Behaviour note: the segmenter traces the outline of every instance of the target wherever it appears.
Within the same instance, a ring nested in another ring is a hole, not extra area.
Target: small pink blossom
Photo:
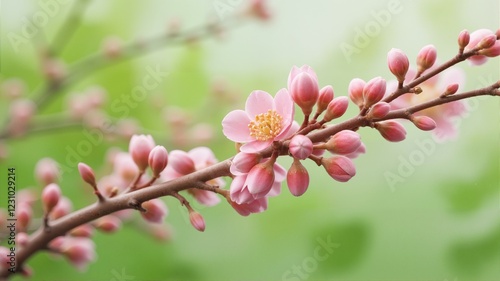
[[[231,174],[235,175],[237,176],[242,174],[246,174],[256,165],[262,160],[262,156],[260,154],[256,153],[249,153],[239,152],[233,159],[231,163],[230,170]]]
[[[433,66],[436,60],[437,56],[437,52],[436,48],[432,45],[427,45],[422,48],[419,52],[417,56],[417,70],[421,73],[430,68]],[[404,76],[403,79],[404,81]]]
[[[307,169],[302,165],[298,159],[294,159],[293,163],[287,173],[287,181],[288,187],[291,193],[295,196],[301,196],[307,191],[309,183],[309,175]]]
[[[191,211],[189,214],[189,218],[192,225],[195,229],[201,232],[204,232],[206,225],[203,216],[199,213],[195,211]]]
[[[368,112],[368,116],[375,119],[379,119],[384,117],[390,112],[391,108],[391,107],[388,103],[384,102],[378,102],[370,108],[370,111]]]
[[[415,126],[421,130],[425,131],[429,131],[434,129],[436,128],[436,124],[434,120],[432,118],[425,116],[417,116],[412,118],[412,122],[416,125]]]
[[[353,131],[349,130],[344,130],[337,133],[329,139],[326,143],[324,148],[325,148],[332,153],[346,155],[355,152],[361,145],[361,138],[359,134]]]
[[[469,44],[470,40],[470,35],[468,31],[466,30],[462,30],[464,31],[461,31],[458,37],[458,43],[460,48],[463,49]]]
[[[156,147],[152,149],[149,155],[148,162],[151,169],[154,177],[158,177],[160,173],[164,170],[167,165],[168,161],[168,153],[164,146],[157,146]]]
[[[245,143],[240,149],[242,152],[253,153],[260,151],[270,146],[273,141],[277,141],[285,139],[293,122],[294,112],[294,105],[291,97],[286,89],[281,89],[276,95],[274,99],[267,93],[263,91],[255,91],[251,93],[246,102],[245,111],[241,110],[235,110],[226,115],[222,122],[223,130],[224,135],[232,141],[239,143]]]
[[[317,103],[317,115],[321,114],[323,112],[327,109],[329,103],[333,100],[334,96],[334,91],[332,86],[331,85],[327,85],[321,89],[319,93],[319,97]]]
[[[402,125],[396,121],[392,120],[388,120],[390,121],[387,121],[376,123],[375,127],[385,139],[391,142],[399,142],[404,140],[406,136],[406,131]]]
[[[328,158],[322,158],[321,162],[323,166],[329,175],[334,179],[340,182],[346,182],[355,176],[356,172],[355,166],[351,159],[344,156],[333,156]]]
[[[84,181],[94,187],[96,186],[95,174],[92,168],[86,164],[81,162],[81,163],[78,164],[78,168],[80,175]]]
[[[353,103],[354,103],[360,108],[362,108],[364,103],[363,92],[364,87],[366,83],[365,81],[359,78],[356,78],[352,79],[348,87],[349,97]]]
[[[377,77],[372,79],[366,83],[363,89],[363,93],[364,107],[367,108],[371,107],[374,104],[378,102],[383,98],[386,91],[386,82],[383,78],[379,77]]]
[[[42,192],[42,197],[41,197],[44,210],[47,214],[51,212],[53,208],[57,205],[59,200],[61,197],[61,191],[58,185],[54,183],[51,183],[44,188]]]
[[[303,135],[295,135],[291,140],[289,146],[289,150],[293,157],[302,160],[307,158],[312,154],[313,150],[313,144],[311,140],[307,137]]]
[[[289,75],[288,82],[288,89],[293,100],[302,110],[305,115],[310,115],[314,106],[317,102],[319,95],[319,89],[318,80],[316,74],[312,68],[306,65],[305,65],[300,68],[294,66],[291,71]]]
[[[253,213],[259,213],[264,211],[267,210],[268,204],[268,200],[265,196],[264,198],[255,199],[250,201],[246,203],[238,204],[235,202],[231,202],[231,205],[239,214],[243,216],[247,216]]]
[[[401,50],[399,49],[393,48],[388,52],[387,59],[388,66],[390,70],[396,77],[398,81],[403,81],[407,72],[409,68],[409,62],[408,58],[405,53]]]
[[[328,105],[326,112],[324,116],[324,121],[330,121],[337,118],[341,117],[347,110],[349,102],[348,103],[348,98],[344,96],[340,96],[333,99]]]

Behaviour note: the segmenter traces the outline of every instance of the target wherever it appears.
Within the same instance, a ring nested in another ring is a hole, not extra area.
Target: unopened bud
[[[481,39],[481,40],[476,46],[479,50],[486,49],[492,47],[495,43],[497,39],[495,34],[491,34]]]
[[[133,135],[130,141],[129,146],[129,152],[133,160],[141,172],[142,172],[148,167],[148,163],[149,155],[151,151],[154,147],[155,143],[151,135]]]
[[[464,31],[461,31],[458,37],[458,44],[461,49],[465,48],[469,43],[470,39],[470,35],[468,31],[466,30],[462,30]]]
[[[383,78],[379,77],[376,77],[367,82],[363,89],[364,107],[367,108],[371,107],[374,104],[378,102],[384,97],[386,89],[386,82]]]
[[[141,207],[146,210],[145,212],[141,212],[141,216],[148,221],[154,223],[159,223],[163,222],[164,217],[167,215],[168,211],[167,207],[163,201],[159,199],[153,199],[142,203]]]
[[[356,172],[355,166],[351,159],[344,156],[334,156],[329,158],[322,158],[321,162],[323,166],[329,175],[335,180],[342,182],[346,182],[355,176]]]
[[[304,194],[307,190],[309,183],[309,176],[308,172],[304,166],[300,162],[297,158],[294,158],[293,162],[290,168],[287,173],[287,181],[288,187],[291,193],[295,196],[300,196]]]
[[[379,119],[385,117],[390,111],[391,107],[388,103],[384,102],[378,102],[372,106],[367,116],[375,119]]]
[[[161,172],[166,168],[168,161],[168,153],[164,146],[157,146],[150,151],[148,163],[149,161],[149,166],[150,166],[153,173],[153,177],[158,177]]]
[[[106,215],[96,220],[93,224],[95,228],[103,232],[108,233],[113,233],[120,229],[121,225],[121,220],[117,217],[113,215]]]
[[[417,59],[417,69],[419,73],[421,73],[430,68],[433,66],[436,60],[437,56],[437,52],[436,48],[432,45],[427,45],[422,48],[418,54]]]
[[[72,209],[72,203],[68,198],[63,196],[59,201],[50,214],[50,218],[53,220],[60,218],[70,213]]]
[[[88,238],[92,237],[94,229],[90,224],[83,224],[81,225],[76,227],[69,231],[69,234],[74,237],[88,237]]]
[[[327,109],[328,104],[332,101],[334,97],[334,93],[333,88],[331,85],[327,85],[321,89],[319,93],[319,97],[317,103],[317,115],[321,114],[323,112]]]
[[[399,123],[395,121],[391,120],[383,122],[375,123],[375,127],[386,140],[393,142],[398,142],[404,140],[406,136],[406,131],[403,126]]]
[[[179,150],[174,150],[170,152],[169,157],[169,161],[170,167],[171,167],[177,172],[182,175],[186,175],[191,173],[195,171],[195,164],[189,155],[189,154],[183,151]]]
[[[61,197],[61,193],[60,189],[58,185],[54,183],[51,183],[44,188],[42,192],[42,202],[44,209],[45,213],[50,213],[54,207],[58,204],[59,200]]]
[[[275,160],[270,159],[266,161],[258,164],[253,167],[248,174],[245,185],[246,184],[249,192],[256,198],[264,197],[271,189],[275,181],[274,164]]]
[[[387,58],[388,66],[390,70],[396,77],[398,81],[402,83],[404,81],[409,68],[409,61],[407,56],[400,49],[392,48],[389,52],[387,56]]]
[[[450,84],[452,85],[448,85],[444,93],[440,96],[441,98],[455,94],[458,90],[459,88],[459,84]]]
[[[325,144],[325,148],[329,151],[333,153],[340,154],[349,154],[354,152],[358,149],[361,144],[360,134],[350,130],[344,130],[337,133],[329,139],[327,143]]]
[[[436,126],[436,122],[431,118],[426,116],[415,116],[411,118],[411,120],[415,125],[415,126],[421,130],[425,131],[429,131],[435,129],[437,125]]]
[[[91,167],[84,163],[80,162],[78,165],[78,168],[80,175],[85,182],[94,187],[96,186],[96,184],[95,175],[93,170]]]
[[[363,89],[366,83],[364,80],[358,78],[354,78],[350,83],[348,88],[349,96],[352,102],[353,102],[361,109],[363,106],[364,101],[363,96]]]
[[[289,150],[293,157],[302,160],[307,158],[312,154],[313,148],[313,144],[311,140],[307,137],[303,135],[295,135],[291,140],[289,146]]]
[[[319,96],[318,81],[312,76],[306,72],[302,72],[297,75],[293,80],[291,86],[289,90],[292,98],[297,105],[301,108],[305,115],[311,114],[313,108],[317,101]]]
[[[348,107],[349,101],[348,103],[348,98],[344,96],[339,96],[341,97],[334,98],[329,104],[323,119],[327,122],[340,117],[345,113]]]
[[[190,211],[189,216],[190,221],[193,227],[197,230],[201,232],[204,232],[206,226],[205,223],[203,216],[199,213],[195,211]]]

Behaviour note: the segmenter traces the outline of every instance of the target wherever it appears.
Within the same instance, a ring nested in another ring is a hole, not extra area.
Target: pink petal
[[[235,142],[248,142],[254,139],[250,136],[250,132],[248,126],[250,120],[248,116],[245,111],[239,110],[235,110],[228,113],[222,121],[223,130],[223,134],[229,139]]]
[[[283,89],[279,90],[276,95],[274,99],[274,107],[278,114],[283,117],[282,126],[282,130],[276,139],[280,140],[281,135],[285,133],[291,125],[293,121],[295,108],[294,103],[290,95],[287,90],[283,88]]]
[[[206,147],[196,147],[188,152],[189,157],[194,161],[196,169],[198,170],[214,164],[218,161],[216,159],[214,154],[210,148]]]
[[[259,152],[268,147],[272,144],[272,140],[268,140],[270,141],[252,141],[247,143],[240,147],[240,151],[242,152],[249,153],[255,153]]]
[[[285,180],[287,172],[287,170],[280,165],[281,164],[275,163],[273,167],[275,175],[275,181],[277,182],[281,182]]]
[[[296,121],[292,121],[292,122],[289,128],[276,137],[276,140],[285,140],[291,137],[292,136],[299,130],[300,126]]]
[[[273,197],[277,196],[281,193],[281,189],[282,185],[281,182],[275,182],[272,187],[268,194],[265,196],[269,197]]]
[[[273,109],[273,100],[272,96],[268,93],[264,91],[256,90],[251,93],[246,102],[245,110],[249,117],[253,120],[255,116],[262,113],[266,113],[268,110]]]
[[[465,82],[465,75],[464,71],[458,68],[450,68],[450,69],[441,74],[439,85],[439,89],[441,89],[441,93],[445,91],[447,86],[451,84],[459,84],[459,91],[464,86]]]

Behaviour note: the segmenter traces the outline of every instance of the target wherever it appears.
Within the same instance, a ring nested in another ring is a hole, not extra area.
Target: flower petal
[[[274,99],[274,108],[278,114],[283,117],[282,124],[282,130],[280,134],[287,130],[293,122],[295,106],[293,101],[288,91],[284,88],[279,90],[276,95]]]
[[[250,136],[250,132],[248,126],[250,122],[248,115],[244,111],[240,110],[235,110],[228,113],[222,121],[223,130],[223,134],[229,139],[235,142],[248,142],[254,139]]]
[[[255,116],[262,113],[266,113],[268,110],[273,109],[273,100],[272,96],[268,93],[260,90],[256,90],[251,93],[246,102],[245,110],[251,120],[255,119]]]
[[[259,152],[264,149],[268,147],[272,144],[272,140],[268,140],[270,141],[255,141],[249,142],[240,147],[240,151],[242,152],[249,153],[255,153]]]

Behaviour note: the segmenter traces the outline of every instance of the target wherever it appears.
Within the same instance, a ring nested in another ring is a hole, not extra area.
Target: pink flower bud
[[[43,73],[47,79],[51,80],[51,81],[59,83],[67,74],[67,70],[66,65],[62,61],[54,59],[48,59],[50,60],[45,60],[42,65],[42,69]]]
[[[309,175],[305,167],[301,164],[299,160],[295,158],[290,168],[287,173],[287,181],[288,187],[291,193],[295,196],[300,196],[304,194],[307,190],[309,183]]]
[[[500,55],[500,40],[497,40],[493,46],[489,48],[481,50],[478,52],[481,56],[482,55],[489,57],[496,57]]]
[[[24,99],[17,99],[13,101],[10,105],[9,111],[10,115],[11,121],[17,124],[25,124],[31,120],[34,115],[36,111],[36,106],[34,102],[32,100],[22,98]]]
[[[486,29],[479,29],[470,34],[470,41],[465,48],[463,52],[468,52],[472,50],[476,50],[479,49],[479,55],[475,55],[468,58],[471,64],[477,65],[481,65],[487,61],[487,56],[492,57],[500,55],[500,40],[497,40],[497,35],[490,30]]]
[[[249,153],[239,152],[233,159],[231,164],[230,171],[233,175],[238,176],[243,174],[247,174],[253,167],[261,161],[262,157],[260,154],[254,153]]]
[[[445,91],[441,96],[442,97],[449,96],[454,94],[458,91],[459,87],[459,84],[450,84],[452,85],[448,85]]]
[[[94,229],[90,224],[84,224],[79,226],[78,226],[69,231],[69,235],[70,235],[74,237],[85,237],[89,238],[92,237]]]
[[[391,107],[388,103],[384,102],[378,102],[372,106],[369,112],[368,116],[375,119],[379,119],[385,117],[390,111]]]
[[[204,232],[205,228],[205,222],[203,216],[199,213],[195,211],[191,211],[189,214],[189,218],[192,225],[195,229],[201,232]]]
[[[251,16],[264,21],[269,19],[271,17],[271,13],[266,5],[267,0],[250,0],[250,4],[248,8],[247,13]]]
[[[252,195],[256,198],[264,197],[271,189],[274,183],[275,179],[275,175],[273,166],[274,162],[270,159],[266,161],[258,164],[253,167],[248,174],[245,184]]]
[[[391,120],[388,121],[376,123],[375,127],[386,140],[393,142],[398,142],[404,140],[406,135],[406,132],[403,126],[399,123],[395,121]]]
[[[495,34],[492,34],[488,35],[479,41],[479,42],[476,46],[476,48],[480,49],[486,49],[492,47],[495,43],[497,39]]]
[[[151,151],[154,147],[155,143],[151,135],[133,135],[130,141],[129,148],[129,152],[133,160],[142,173],[148,166],[148,161],[149,155]]]
[[[96,186],[95,174],[91,167],[90,168],[87,164],[80,162],[78,165],[78,169],[81,176],[84,181],[94,187]]]
[[[121,39],[117,37],[109,37],[104,40],[102,47],[104,53],[106,57],[111,59],[119,57],[121,54],[123,46],[123,43]]]
[[[163,222],[165,216],[167,215],[168,211],[167,207],[163,201],[159,199],[153,199],[142,203],[142,207],[147,211],[145,212],[141,212],[142,217],[148,221],[154,223],[159,223]]]
[[[367,108],[371,107],[374,104],[378,102],[384,97],[386,89],[386,82],[383,78],[379,77],[376,77],[367,82],[363,89],[364,107]]]
[[[60,189],[58,185],[54,183],[51,183],[44,188],[42,192],[42,202],[44,209],[45,213],[49,214],[56,205],[61,197],[61,193]]]
[[[329,139],[327,143],[325,144],[325,148],[329,151],[333,153],[340,154],[349,154],[354,152],[358,149],[361,144],[360,134],[350,130],[344,130],[337,133]]]
[[[136,177],[138,173],[138,169],[136,164],[134,162],[130,154],[122,152],[118,152],[114,158],[113,163],[114,173],[120,177],[123,181],[128,182],[132,181]]]
[[[352,102],[356,104],[359,108],[362,108],[364,103],[363,92],[366,82],[363,80],[358,78],[354,78],[350,83],[348,88],[349,96]]]
[[[157,146],[150,152],[149,156],[148,161],[152,171],[154,177],[158,177],[161,172],[166,168],[168,161],[168,153],[164,146]]]
[[[322,158],[322,165],[330,176],[335,180],[342,182],[346,182],[352,178],[356,174],[356,170],[354,164],[351,159],[344,156],[334,156],[329,158]]]
[[[72,237],[65,237],[60,249],[61,253],[68,258],[70,262],[74,265],[81,271],[85,270],[85,269],[89,262],[95,260],[95,246],[92,240],[88,238]]]
[[[436,60],[437,56],[437,52],[436,48],[432,45],[427,45],[422,48],[418,54],[417,59],[417,70],[421,73],[433,66]]]
[[[392,48],[389,52],[387,57],[388,65],[390,70],[396,77],[399,82],[401,82],[405,80],[406,73],[408,72],[409,66],[409,61],[407,56],[400,49]]]
[[[16,212],[16,216],[18,224],[18,230],[19,232],[26,231],[30,221],[32,217],[32,210],[31,206],[25,203],[19,203],[17,207]]]
[[[334,98],[329,104],[326,111],[325,115],[323,119],[327,122],[340,117],[345,113],[348,107],[349,101],[348,103],[348,98],[344,96],[339,96],[341,97]]]
[[[435,129],[437,125],[436,126],[436,122],[431,118],[426,116],[413,116],[411,120],[415,125],[415,126],[421,130],[425,131],[429,131]]]
[[[49,158],[42,158],[42,159],[38,161],[35,167],[35,178],[41,183],[45,185],[47,185],[51,183],[56,183],[58,180],[59,174],[60,176],[59,165],[53,159]]]
[[[293,157],[294,157],[301,160],[308,158],[312,153],[313,149],[313,144],[311,140],[307,137],[303,135],[295,135],[291,140],[289,146],[289,150]]]
[[[469,43],[470,39],[470,35],[468,31],[466,30],[462,30],[464,31],[461,31],[458,37],[458,44],[461,49],[465,48]]]
[[[327,108],[329,103],[333,100],[334,96],[334,91],[332,86],[331,85],[327,85],[321,89],[319,93],[319,97],[317,103],[317,113],[318,115],[325,111]]]
[[[63,196],[59,201],[50,214],[50,218],[53,220],[60,218],[70,213],[72,209],[72,204],[70,200],[66,197]]]
[[[169,163],[170,163],[169,167],[171,167],[177,172],[182,175],[186,175],[191,173],[195,171],[195,164],[189,155],[189,154],[183,151],[179,150],[174,150],[170,152],[169,157]]]
[[[292,98],[297,105],[301,108],[305,115],[311,114],[312,110],[318,99],[319,95],[319,90],[318,81],[312,76],[306,72],[302,72],[297,75],[293,80],[291,86],[289,90]]]
[[[96,220],[93,224],[95,228],[103,232],[108,233],[113,233],[120,229],[121,225],[121,220],[117,217],[113,215],[106,215]]]

